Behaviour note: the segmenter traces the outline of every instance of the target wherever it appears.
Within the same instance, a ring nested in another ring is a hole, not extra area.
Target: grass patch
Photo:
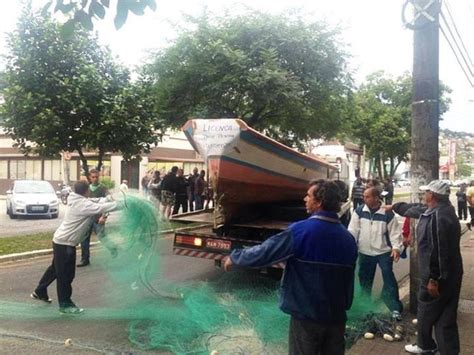
[[[46,232],[30,235],[21,235],[9,237],[0,237],[0,256],[3,255],[46,249],[52,249],[52,244],[53,232]],[[164,225],[163,223],[161,230],[175,229],[179,228],[188,227],[199,224],[193,223],[193,224],[171,221],[167,221]],[[92,235],[92,241],[96,240],[95,234]]]
[[[44,249],[48,249],[52,248],[52,244],[53,232],[47,232],[45,233],[40,233],[32,235],[23,235],[11,237],[4,237],[0,238],[0,255],[4,255],[24,252]]]

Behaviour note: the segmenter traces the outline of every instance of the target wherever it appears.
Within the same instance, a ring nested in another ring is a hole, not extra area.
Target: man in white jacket
[[[380,192],[377,188],[372,187],[365,190],[364,194],[364,205],[359,206],[352,215],[348,230],[354,237],[358,245],[359,253],[359,270],[358,274],[362,292],[370,297],[377,264],[381,269],[383,280],[382,299],[391,312],[394,319],[401,320],[401,314],[403,306],[399,299],[399,293],[398,284],[393,272],[393,261],[397,262],[400,258],[400,250],[402,243],[402,239],[401,228],[392,212],[386,212],[382,206]]]
[[[108,202],[106,198],[102,198],[98,202],[94,202],[88,198],[89,192],[89,184],[83,181],[75,182],[74,188],[74,192],[69,195],[68,200],[68,208],[66,211],[64,219],[59,227],[54,234],[53,241],[53,258],[52,263],[45,272],[35,290],[31,295],[32,298],[46,302],[51,304],[51,300],[48,296],[47,288],[55,279],[57,282],[57,290],[59,309],[61,313],[72,314],[78,314],[83,312],[83,308],[78,308],[71,299],[72,291],[72,282],[75,276],[76,258],[76,246],[84,240],[96,216],[102,214],[113,211],[119,207],[117,202]],[[104,219],[101,223],[105,223]]]

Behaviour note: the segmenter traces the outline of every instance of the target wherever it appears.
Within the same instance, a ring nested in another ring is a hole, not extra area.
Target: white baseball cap
[[[420,186],[419,189],[422,191],[428,191],[441,195],[449,195],[450,193],[450,186],[446,182],[439,180],[433,180],[427,185]]]

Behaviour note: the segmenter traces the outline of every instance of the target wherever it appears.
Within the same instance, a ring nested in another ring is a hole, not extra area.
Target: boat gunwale
[[[220,120],[231,120],[236,122],[240,127],[242,131],[246,131],[262,141],[266,142],[275,146],[279,149],[283,150],[289,153],[305,160],[311,163],[316,163],[324,166],[328,168],[334,170],[338,170],[335,166],[321,159],[314,157],[308,155],[297,151],[267,136],[248,126],[244,120],[236,118],[217,118],[215,119],[190,119],[182,126],[182,130],[185,134],[187,136],[188,140],[195,150],[195,151],[199,153],[193,137],[188,130],[189,127],[192,126],[193,121],[201,120],[205,121]]]

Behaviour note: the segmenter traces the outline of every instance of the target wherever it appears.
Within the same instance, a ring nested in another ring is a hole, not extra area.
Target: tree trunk
[[[383,162],[383,158],[382,153],[379,153],[378,157],[377,155],[377,163],[376,167],[377,167],[378,176],[375,178],[382,178],[383,176],[383,167],[382,169]]]
[[[100,173],[102,169],[103,164],[103,160],[104,152],[103,148],[99,147],[98,152],[98,163],[97,168],[99,172]]]
[[[81,148],[79,147],[78,146],[77,150],[80,157],[81,162],[82,164],[82,168],[87,179],[89,180],[89,171],[87,158],[85,156]]]
[[[395,161],[393,157],[391,157],[390,160],[390,165],[389,174],[390,175],[386,176],[392,178],[394,176],[395,168],[394,170]]]
[[[398,160],[394,168],[393,169],[392,178],[395,174],[395,173],[397,170],[402,161],[403,160]]]

